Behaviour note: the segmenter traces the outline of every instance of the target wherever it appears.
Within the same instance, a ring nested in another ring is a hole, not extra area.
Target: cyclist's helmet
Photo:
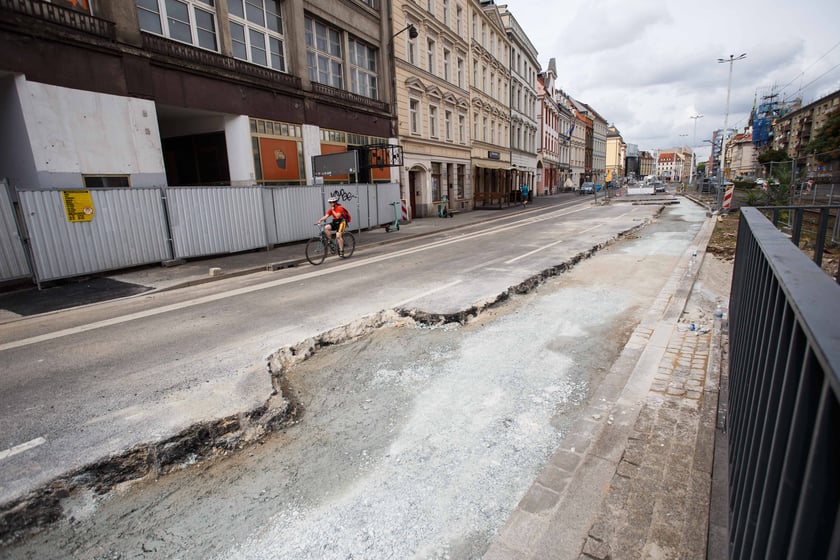
[[[328,199],[328,203],[331,203],[338,202],[338,198],[336,197],[331,197]]]

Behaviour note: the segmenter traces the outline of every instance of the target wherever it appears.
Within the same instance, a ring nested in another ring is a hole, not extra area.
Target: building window
[[[445,124],[445,137],[447,141],[452,141],[452,112],[446,109],[444,118]]]
[[[488,121],[487,117],[483,117],[482,126],[482,141],[487,142],[488,132]]]
[[[435,11],[435,0],[427,0],[427,11],[432,14],[434,15]]]
[[[456,31],[459,36],[463,36],[463,14],[461,6],[456,6]]]
[[[113,188],[130,187],[130,179],[129,175],[84,175],[83,178],[84,188]]]
[[[460,88],[464,88],[464,59],[458,56],[457,65],[457,70],[456,68],[457,76],[457,84]]]
[[[420,134],[419,125],[419,118],[420,104],[419,100],[415,99],[409,99],[409,114],[410,134]]]
[[[465,130],[466,126],[465,121],[465,115],[458,115],[458,132],[459,140],[458,140],[460,144],[465,144]]]
[[[234,57],[239,59],[285,72],[285,61],[282,19],[279,0],[229,0],[229,22]]]
[[[457,164],[457,196],[460,200],[464,198],[465,174],[466,165],[461,164]]]
[[[476,140],[479,138],[479,133],[478,135],[479,130],[478,125],[479,127],[479,121],[478,114],[474,112],[473,117],[473,139]]]
[[[378,99],[378,83],[376,61],[377,54],[375,49],[359,41],[354,38],[350,38],[349,42],[350,58],[349,62],[350,66],[351,92],[371,98]]]
[[[432,38],[427,38],[427,69],[430,73],[435,74],[436,70],[436,64],[435,66],[436,56],[436,41]]]
[[[136,4],[139,23],[142,30],[164,36],[177,41],[194,45],[213,51],[218,51],[215,12],[213,6],[213,0],[137,0]]]
[[[450,9],[449,0],[442,0],[442,9],[443,23],[448,27],[450,23]]]
[[[325,84],[336,88],[343,89],[343,81],[341,36],[339,31],[307,16],[305,16],[305,34],[307,49],[307,64],[309,72],[309,79],[314,82]]]
[[[451,82],[451,52],[448,48],[444,47],[443,52],[443,77],[447,82]]]
[[[432,162],[432,170],[431,174],[432,184],[432,199],[436,201],[440,199],[441,171],[441,164],[438,162]]]
[[[429,133],[430,137],[434,138],[438,138],[438,108],[432,104],[429,108]]]

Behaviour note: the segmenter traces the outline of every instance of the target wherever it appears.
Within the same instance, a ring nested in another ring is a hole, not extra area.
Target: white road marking
[[[45,443],[46,439],[42,436],[37,438],[2,451],[0,451],[0,460],[3,460],[28,450],[39,446]]]
[[[408,303],[416,300],[431,294],[450,288],[462,282],[462,280],[457,280],[441,286],[440,286],[402,301],[394,305],[395,308],[402,307]]]
[[[522,258],[524,258],[544,250],[550,247],[552,247],[563,242],[565,240],[558,240],[558,241],[544,245],[534,250],[524,253],[505,262],[505,264],[510,264]]]

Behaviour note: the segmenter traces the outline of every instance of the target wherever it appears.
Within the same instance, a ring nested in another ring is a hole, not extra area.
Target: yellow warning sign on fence
[[[92,221],[94,213],[94,208],[90,191],[86,190],[74,190],[72,191],[62,191],[62,197],[68,221],[69,222],[87,222]]]

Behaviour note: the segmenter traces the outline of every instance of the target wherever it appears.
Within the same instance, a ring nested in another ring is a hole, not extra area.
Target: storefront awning
[[[510,163],[506,162],[481,161],[475,163],[476,168],[481,168],[497,170],[509,170],[513,169]]]

